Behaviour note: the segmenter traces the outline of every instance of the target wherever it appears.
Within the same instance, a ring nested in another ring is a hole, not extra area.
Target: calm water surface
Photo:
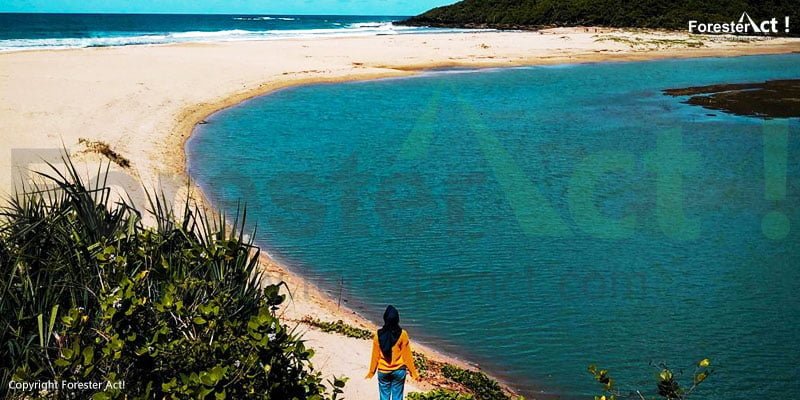
[[[212,200],[227,212],[234,212],[240,200],[247,204],[250,221],[258,225],[258,243],[334,293],[342,282],[348,303],[376,321],[386,303],[398,305],[405,325],[415,337],[472,360],[531,395],[542,391],[568,398],[585,398],[597,388],[585,368],[592,362],[608,367],[623,386],[647,387],[655,380],[650,361],[688,368],[703,356],[713,359],[717,372],[701,391],[702,399],[786,399],[800,393],[800,260],[797,256],[800,242],[800,123],[797,119],[768,121],[708,111],[661,94],[667,88],[800,77],[800,55],[537,67],[468,73],[442,72],[415,78],[293,88],[259,98],[214,115],[187,144],[190,172]]]

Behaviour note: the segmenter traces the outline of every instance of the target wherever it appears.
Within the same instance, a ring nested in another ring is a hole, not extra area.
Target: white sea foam
[[[236,17],[232,18],[233,20],[242,21],[270,21],[274,20],[289,21],[296,21],[297,19],[298,18],[286,17],[277,17],[263,16],[261,17]]]
[[[365,22],[349,24],[345,26],[332,28],[265,30],[245,30],[239,29],[231,30],[174,32],[162,34],[145,34],[126,36],[103,36],[80,38],[13,39],[0,40],[0,51],[19,51],[24,50],[47,49],[79,48],[136,45],[155,45],[173,43],[263,40],[275,40],[296,38],[367,36],[425,33],[438,33],[474,31],[461,29],[439,29],[416,27],[396,26],[390,22]],[[285,17],[256,17],[282,19]]]
[[[193,31],[172,33],[167,36],[168,38],[181,39],[193,39],[197,38],[204,39],[217,37],[222,38],[233,38],[245,36],[258,33],[257,31],[237,30],[225,30],[221,31]]]
[[[0,40],[0,51],[16,51],[21,50],[75,48],[94,47],[117,46],[151,44],[168,43],[168,35],[142,35],[138,36],[108,37],[82,38],[58,38],[36,39],[16,39]]]

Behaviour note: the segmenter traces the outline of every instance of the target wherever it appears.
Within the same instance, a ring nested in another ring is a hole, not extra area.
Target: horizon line
[[[174,12],[67,12],[45,11],[4,11],[0,10],[0,15],[5,14],[51,14],[74,15],[213,15],[226,16],[249,15],[276,16],[349,16],[372,17],[410,17],[414,15],[372,14],[321,14],[299,13],[295,14],[289,13],[270,13],[266,12],[260,13],[196,13]]]

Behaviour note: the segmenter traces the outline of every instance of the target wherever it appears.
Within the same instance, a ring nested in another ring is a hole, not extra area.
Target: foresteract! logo
[[[790,32],[789,25],[790,21],[788,16],[784,17],[782,26],[777,18],[756,22],[744,11],[738,21],[732,21],[725,23],[701,23],[695,20],[689,20],[689,33],[714,34],[761,34],[766,35]]]

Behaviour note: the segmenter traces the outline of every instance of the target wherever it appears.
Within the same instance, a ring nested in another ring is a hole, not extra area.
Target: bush
[[[316,327],[327,333],[336,333],[348,337],[359,339],[372,339],[374,335],[372,331],[350,325],[340,320],[334,323],[323,321],[310,316],[306,316],[300,321],[311,326]]]
[[[689,398],[699,385],[703,383],[714,371],[710,369],[711,361],[706,358],[696,363],[691,384],[683,386],[679,383],[676,375],[666,364],[662,363],[657,365],[658,369],[655,391],[657,395],[666,400],[683,400]],[[602,384],[602,394],[594,396],[594,400],[614,400],[635,396],[637,399],[644,400],[648,392],[637,390],[626,390],[630,394],[626,397],[623,390],[617,386],[615,379],[611,378],[608,370],[599,368],[594,365],[589,365],[588,370],[596,381]],[[681,371],[677,375],[682,375]]]
[[[45,177],[56,189],[34,187],[12,199],[0,215],[0,333],[0,357],[5,365],[0,376],[0,397],[65,398],[72,394],[49,391],[6,393],[9,381],[37,381],[126,382],[124,387],[109,385],[95,391],[75,392],[94,399],[133,398],[143,399],[180,398],[221,399],[225,398],[304,399],[337,398],[345,381],[336,379],[329,381],[330,392],[310,363],[313,351],[275,316],[278,306],[285,300],[278,285],[261,286],[258,258],[259,251],[244,235],[244,212],[230,224],[222,217],[209,218],[187,203],[180,215],[175,215],[160,198],[151,199],[150,208],[156,222],[153,228],[143,227],[140,211],[125,202],[112,203],[109,190],[101,180],[90,187],[82,182],[74,166],[67,158],[68,172]]]
[[[485,374],[481,372],[468,370],[449,364],[445,364],[441,370],[443,376],[466,387],[469,391],[473,393],[476,399],[481,400],[506,400],[510,398],[503,391],[498,382],[490,378]]]
[[[426,376],[429,369],[429,361],[425,354],[419,352],[413,351],[412,354],[415,366],[415,367],[421,376]]]
[[[448,390],[438,389],[431,391],[422,393],[420,392],[410,393],[407,397],[408,400],[474,400],[474,397],[472,395],[464,394]]]

